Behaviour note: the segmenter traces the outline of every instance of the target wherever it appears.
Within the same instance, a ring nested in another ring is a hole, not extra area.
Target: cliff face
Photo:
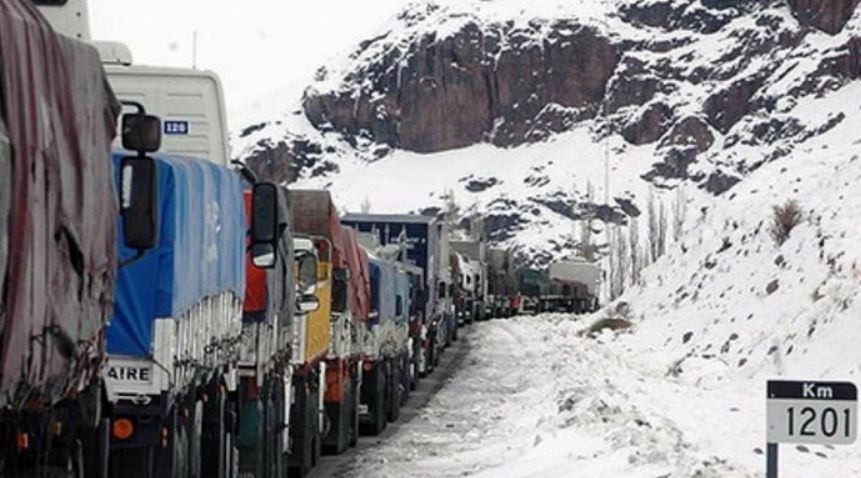
[[[854,13],[860,0],[789,0],[788,4],[777,1],[656,0],[621,2],[609,15],[621,21],[621,27],[604,29],[572,19],[536,19],[521,25],[513,22],[488,23],[464,13],[447,15],[446,9],[431,3],[422,11],[405,13],[399,18],[407,32],[392,30],[362,44],[351,56],[351,66],[345,71],[320,70],[317,83],[308,89],[303,100],[304,113],[316,128],[352,136],[362,135],[387,146],[425,153],[442,151],[483,142],[505,147],[541,140],[600,114],[612,114],[624,109],[641,108],[616,123],[619,131],[631,144],[640,145],[657,141],[690,115],[677,115],[672,95],[688,86],[709,85],[715,92],[704,99],[700,114],[710,126],[725,135],[744,117],[763,108],[750,102],[770,79],[778,64],[763,65],[755,71],[750,67],[755,61],[783,56],[802,42],[806,33],[786,20],[784,13],[790,12],[803,24],[831,34],[840,32]],[[714,36],[747,18],[755,23],[737,30],[724,50],[703,63],[692,47],[708,36]],[[851,73],[857,51],[850,50],[850,56],[836,67]],[[676,128],[673,137],[692,129],[688,127]],[[703,133],[697,129],[695,140],[702,146]],[[644,59],[647,54],[662,57],[657,61]]]
[[[537,24],[519,28],[495,24],[485,29],[471,20],[453,34],[444,38],[433,32],[420,35],[406,49],[394,48],[350,74],[346,81],[361,83],[360,89],[346,88],[326,91],[308,90],[303,102],[305,112],[315,126],[322,129],[330,128],[351,135],[367,132],[374,140],[394,147],[421,152],[433,152],[467,146],[485,140],[499,146],[513,146],[527,141],[553,117],[549,105],[580,110],[579,118],[592,117],[604,96],[607,83],[618,63],[618,48],[594,29],[564,19],[548,25]],[[359,55],[389,38],[384,36],[364,45]],[[321,70],[320,79],[325,81],[327,72]]]
[[[399,211],[443,206],[445,196],[456,193],[465,208],[487,216],[489,227],[500,241],[516,240],[519,232],[589,217],[624,224],[640,211],[649,188],[670,189],[683,184],[711,195],[722,195],[763,165],[786,158],[846,122],[850,115],[831,106],[811,106],[861,79],[861,0],[435,0],[413,6],[343,59],[321,68],[301,100],[301,128],[274,127],[277,121],[265,122],[240,134],[240,156],[272,179],[343,190],[353,208],[368,195],[373,203],[385,180],[399,175],[416,190],[414,200],[398,202]],[[607,205],[584,193],[587,182],[603,184],[605,156],[611,158],[614,185]],[[471,153],[483,157],[481,164],[433,181],[416,181],[439,169],[456,169],[452,157],[469,164]],[[556,231],[559,252],[577,242]],[[408,171],[414,152],[427,157]]]

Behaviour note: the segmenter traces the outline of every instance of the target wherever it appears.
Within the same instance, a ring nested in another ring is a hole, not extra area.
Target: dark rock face
[[[704,108],[710,124],[725,135],[739,120],[751,111],[750,100],[759,88],[762,81],[756,78],[747,78],[734,83],[728,88],[712,96],[706,101]]]
[[[485,235],[493,241],[503,241],[512,237],[517,230],[526,222],[518,213],[512,213],[502,214],[492,213],[484,217]]]
[[[740,181],[740,179],[736,177],[727,175],[718,170],[710,175],[705,183],[705,189],[709,192],[715,195],[720,195],[727,191]]]
[[[852,16],[861,0],[788,0],[794,14],[802,24],[812,26],[818,29],[831,34],[835,34],[841,31]]]
[[[622,10],[623,17],[631,23],[669,30],[676,29],[684,29],[704,33],[714,33],[729,23],[742,10],[754,1],[750,0],[703,0],[699,6],[693,2],[680,8],[671,0],[659,0],[636,3],[625,6]]]
[[[713,145],[715,138],[709,126],[702,118],[691,116],[682,119],[675,124],[667,135],[663,137],[657,149],[662,153],[662,162],[654,164],[651,171],[644,175],[644,179],[651,180],[659,177],[685,179],[689,178],[688,169],[691,164],[695,162],[700,154],[705,152]]]
[[[501,182],[496,178],[488,178],[486,179],[474,179],[469,181],[465,186],[465,188],[467,191],[475,193],[484,191],[495,186]]]
[[[666,105],[662,103],[655,103],[651,105],[634,121],[625,126],[621,133],[624,138],[630,143],[636,145],[641,145],[651,143],[658,140],[668,130],[672,117],[672,110]]]
[[[841,50],[837,56],[825,60],[821,68],[826,71],[835,76],[847,79],[856,79],[861,78],[861,38],[855,37],[850,40]]]
[[[537,123],[564,125],[564,119],[550,121],[539,116],[551,103],[565,108],[594,109],[603,98],[605,89],[618,61],[617,47],[593,30],[563,20],[553,25],[541,44],[534,41],[536,31],[512,29],[500,26],[485,31],[473,23],[467,23],[455,35],[442,39],[428,33],[402,53],[397,47],[388,51],[380,63],[367,66],[367,70],[354,73],[371,87],[323,93],[307,91],[303,103],[307,116],[317,128],[327,128],[353,135],[366,131],[373,140],[395,147],[421,152],[433,152],[466,146],[488,139],[498,146],[510,146],[524,143]]]
[[[670,133],[661,142],[659,146],[661,148],[677,147],[684,148],[693,147],[697,154],[707,151],[712,145],[714,141],[714,137],[708,125],[699,117],[690,116],[684,118],[674,125]]]
[[[246,165],[263,181],[269,181],[281,184],[288,184],[294,182],[303,170],[311,177],[338,171],[338,166],[330,161],[322,159],[324,153],[320,146],[305,139],[294,139],[290,141],[282,141],[272,146],[261,148],[245,158]]]

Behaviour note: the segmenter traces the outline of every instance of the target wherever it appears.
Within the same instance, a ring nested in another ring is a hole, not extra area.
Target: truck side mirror
[[[349,271],[346,269],[338,268],[333,270],[332,307],[333,312],[343,313],[347,307]]]
[[[302,294],[297,302],[297,308],[299,312],[304,313],[308,313],[313,312],[319,309],[320,304],[319,300],[316,295],[310,294]]]
[[[300,294],[311,295],[316,292],[317,278],[317,259],[312,253],[303,253],[297,257],[298,265],[297,269],[298,279],[298,287]]]
[[[143,155],[156,152],[160,149],[162,139],[161,134],[161,122],[158,117],[139,112],[134,114],[128,113],[123,115],[121,128],[122,130],[122,143],[124,148],[131,151],[136,151]]]
[[[158,174],[156,162],[151,158],[142,156],[123,158],[121,164],[121,213],[123,221],[124,244],[128,247],[140,251],[156,247],[158,240]]]
[[[279,238],[278,209],[278,187],[271,183],[259,183],[254,185],[252,192],[251,223],[251,249],[252,263],[259,269],[270,269],[276,266],[277,260],[277,243]]]
[[[277,256],[275,246],[270,243],[262,243],[260,244],[255,244],[251,246],[251,252],[252,262],[255,267],[261,269],[270,269],[274,268],[277,262]]]

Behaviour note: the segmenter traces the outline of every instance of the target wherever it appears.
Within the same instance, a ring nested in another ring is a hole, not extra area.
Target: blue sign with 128
[[[164,121],[164,134],[169,135],[189,135],[189,121]]]

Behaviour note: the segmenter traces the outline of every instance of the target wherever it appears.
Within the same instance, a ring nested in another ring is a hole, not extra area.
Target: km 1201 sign
[[[832,444],[834,445],[849,444],[855,442],[857,435],[857,390],[854,384],[846,382],[784,381],[769,381],[767,388],[767,441],[774,444],[779,443]]]

